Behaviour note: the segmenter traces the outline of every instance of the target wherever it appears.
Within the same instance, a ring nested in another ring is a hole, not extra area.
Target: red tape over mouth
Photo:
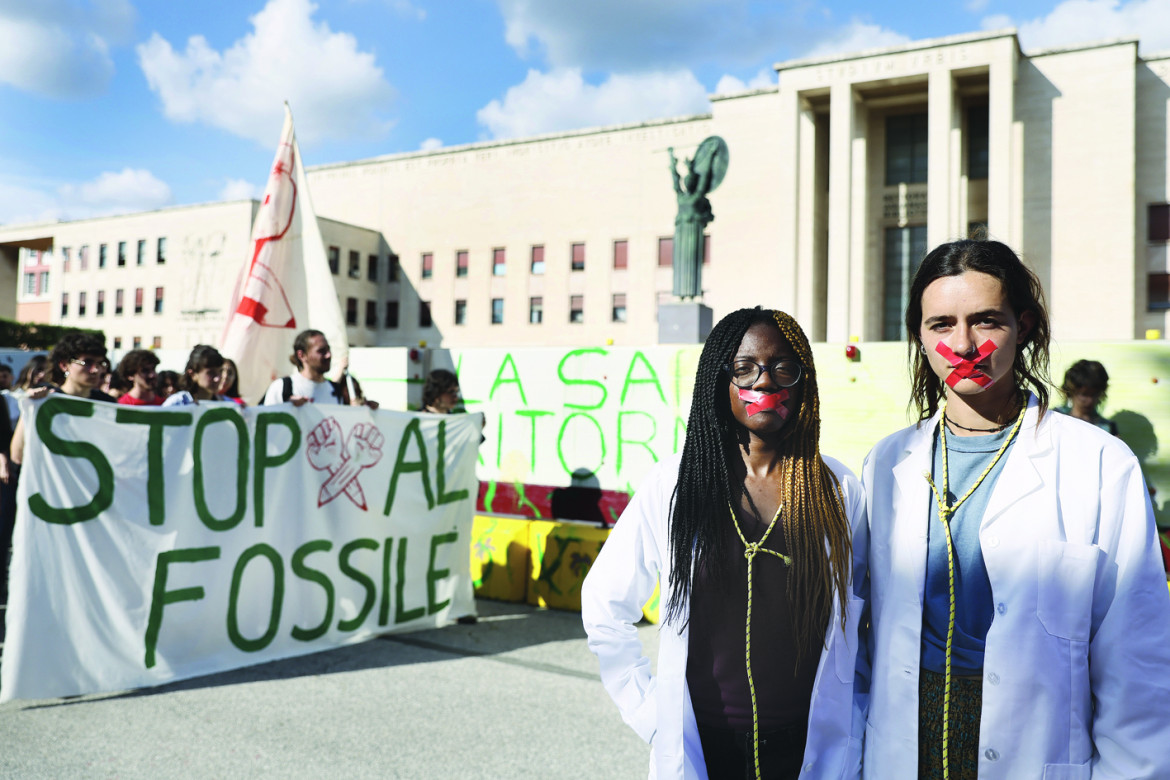
[[[775,411],[782,419],[786,419],[789,414],[788,408],[783,406],[783,402],[789,398],[788,389],[781,389],[773,393],[764,393],[748,389],[739,388],[738,392],[739,398],[748,403],[746,409],[749,416],[771,409]]]
[[[940,341],[934,349],[952,365],[953,369],[944,380],[953,389],[961,379],[969,379],[985,389],[995,381],[977,368],[976,364],[986,359],[999,347],[989,339],[980,346],[974,358],[962,358],[944,343]]]

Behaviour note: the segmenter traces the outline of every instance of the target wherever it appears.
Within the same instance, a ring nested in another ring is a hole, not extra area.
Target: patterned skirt
[[[978,751],[982,696],[982,680],[978,678],[952,676],[949,715],[948,763],[950,780],[976,780],[978,771]],[[943,736],[944,675],[922,669],[920,676],[919,707],[919,765],[918,777],[922,780],[941,780],[943,776],[942,746]]]

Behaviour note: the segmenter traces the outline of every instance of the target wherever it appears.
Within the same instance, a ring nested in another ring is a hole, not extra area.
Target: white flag
[[[283,129],[262,202],[253,225],[251,252],[240,272],[232,298],[229,317],[221,340],[221,351],[238,365],[240,395],[250,402],[258,402],[272,380],[296,370],[289,361],[296,333],[309,328],[324,332],[333,353],[333,365],[338,371],[348,363],[348,343],[345,325],[308,188],[294,132],[291,111],[287,104]]]

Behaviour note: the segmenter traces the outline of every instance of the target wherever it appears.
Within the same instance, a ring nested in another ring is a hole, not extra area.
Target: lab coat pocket
[[[1047,539],[1040,542],[1037,601],[1037,615],[1047,632],[1051,635],[1069,640],[1087,642],[1090,636],[1093,594],[1098,561],[1102,551],[1096,546]]]
[[[1046,764],[1044,768],[1043,780],[1088,780],[1091,776],[1091,762],[1086,762],[1082,764]]]
[[[864,600],[851,594],[846,606],[847,614],[844,635],[838,636],[833,648],[834,656],[834,668],[839,681],[850,684],[854,683],[858,642],[859,621],[865,604]]]

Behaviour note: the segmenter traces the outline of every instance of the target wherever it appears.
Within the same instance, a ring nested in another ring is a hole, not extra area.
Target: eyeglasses
[[[103,358],[78,358],[70,361],[71,364],[76,365],[88,370],[97,368],[103,370],[107,370],[111,367],[109,361]]]
[[[778,386],[786,388],[795,385],[800,379],[802,375],[802,365],[799,361],[792,359],[781,360],[770,366],[759,364],[751,360],[743,359],[734,361],[725,367],[730,375],[731,382],[736,386],[744,389],[751,388],[767,370],[772,379]]]

